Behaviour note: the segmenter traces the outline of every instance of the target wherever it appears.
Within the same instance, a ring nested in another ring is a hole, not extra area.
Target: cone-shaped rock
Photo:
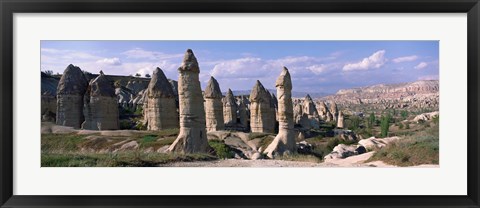
[[[251,92],[250,97],[250,126],[252,132],[257,132],[274,133],[274,121],[271,115],[272,112],[271,107],[271,96],[261,83],[257,79],[257,81]]]
[[[232,91],[229,88],[228,91],[225,98],[224,97],[223,107],[224,121],[226,126],[235,126],[237,122],[237,111],[238,107],[236,103],[236,100],[234,96]]]
[[[306,115],[312,116],[316,114],[318,115],[318,113],[315,104],[309,94],[306,95],[303,105],[303,113],[308,114]]]
[[[178,85],[180,120],[180,131],[178,137],[168,149],[168,151],[172,151],[184,153],[206,153],[210,148],[207,141],[205,121],[205,115],[204,102],[199,79],[199,66],[197,60],[194,55],[192,50],[188,49],[185,54],[182,65],[178,68],[179,74]]]
[[[222,96],[221,90],[217,81],[214,77],[211,77],[204,92],[205,102],[206,123],[206,127],[207,131],[215,131],[224,130],[224,122]]]
[[[307,94],[304,100],[303,105],[303,113],[308,120],[310,128],[318,129],[319,127],[319,115],[317,110],[315,104],[309,94]]]
[[[119,129],[119,113],[116,95],[115,94],[115,89],[110,80],[106,77],[101,70],[99,76],[94,79],[90,81],[87,91],[84,97],[84,114],[85,120],[82,124],[82,129],[97,130],[115,130]]]
[[[330,104],[330,111],[332,115],[334,121],[335,120],[336,122],[338,115],[338,111],[337,104],[332,100]]]
[[[277,89],[278,101],[278,114],[277,114],[279,122],[279,132],[271,144],[265,149],[264,153],[266,153],[268,157],[272,158],[276,155],[281,155],[296,152],[295,133],[293,129],[294,125],[293,115],[292,90],[292,84],[290,75],[287,68],[285,66],[280,75],[277,79],[275,84]]]
[[[338,115],[337,124],[337,128],[344,128],[344,117],[342,111],[339,111]]]
[[[178,115],[176,109],[176,96],[170,83],[163,72],[160,68],[156,68],[152,76],[145,95],[143,103],[144,103],[144,112],[148,130],[159,130],[179,127],[178,119]]]
[[[88,86],[88,82],[80,68],[71,64],[65,69],[65,70],[58,84],[57,89],[57,106],[56,121],[57,125],[69,126],[76,128],[80,128],[83,121],[84,121],[83,108],[83,98]]]
[[[321,119],[325,120],[327,115],[328,110],[329,111],[325,103],[326,102],[321,101],[317,106],[317,110]]]

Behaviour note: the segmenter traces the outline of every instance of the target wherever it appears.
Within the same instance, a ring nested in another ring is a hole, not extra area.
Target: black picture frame
[[[479,21],[480,5],[478,0],[410,0],[406,1],[396,0],[297,0],[151,0],[81,0],[0,0],[1,21],[0,88],[0,115],[1,119],[0,132],[0,201],[1,207],[184,207],[374,207],[383,207],[387,206],[398,207],[480,207],[479,196],[479,130],[479,83],[480,79],[479,66],[480,55],[479,50]],[[320,12],[337,13],[467,13],[468,23],[468,176],[468,194],[464,196],[339,196],[85,196],[35,196],[13,195],[13,123],[14,119],[12,111],[15,107],[13,101],[13,14],[18,13],[118,13],[136,13],[201,13],[205,12],[220,13],[257,13],[261,12],[270,13],[316,13]]]

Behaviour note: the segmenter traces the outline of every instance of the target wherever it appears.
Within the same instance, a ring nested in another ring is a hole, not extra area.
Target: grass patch
[[[146,153],[138,151],[127,151],[129,152],[109,153],[78,153],[56,154],[42,154],[41,165],[43,167],[151,167],[174,162],[206,161],[215,160],[218,158],[205,154],[177,154],[155,153]]]
[[[272,134],[267,133],[257,132],[251,132],[249,135],[249,140],[252,140],[258,138],[264,138]]]
[[[75,151],[79,150],[79,146],[84,140],[84,136],[80,135],[72,134],[42,134],[41,137],[41,150],[43,151],[50,152],[62,150],[60,151]]]
[[[262,150],[263,152],[268,146],[269,145],[270,145],[274,139],[274,137],[272,136],[266,136],[262,141],[261,139],[259,146]]]
[[[227,146],[224,142],[216,140],[209,140],[208,143],[215,151],[216,156],[221,159],[232,158],[234,157],[234,154],[231,148]]]
[[[437,125],[433,127],[421,132],[417,132],[404,138],[392,143],[381,149],[376,152],[368,161],[375,161],[380,160],[388,164],[399,166],[412,166],[424,164],[439,164],[439,130]]]

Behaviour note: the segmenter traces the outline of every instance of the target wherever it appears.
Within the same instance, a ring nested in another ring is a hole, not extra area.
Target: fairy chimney
[[[171,152],[171,151],[183,153],[206,153],[210,148],[208,144],[206,131],[204,102],[199,79],[200,68],[192,50],[188,49],[185,54],[182,65],[178,68],[179,74],[178,85],[180,120],[180,131],[178,136],[174,143],[166,150]]]
[[[339,111],[338,115],[337,124],[337,128],[344,128],[344,117],[342,111]]]
[[[119,114],[117,98],[115,94],[115,89],[110,80],[106,77],[101,70],[99,76],[94,79],[90,81],[87,91],[84,97],[84,114],[85,120],[82,124],[82,129],[95,130],[119,130]]]
[[[236,100],[231,89],[228,89],[228,92],[227,92],[223,102],[223,109],[224,121],[226,126],[235,126],[235,125],[237,121],[237,109],[238,107],[236,103]]]
[[[257,79],[257,81],[251,92],[249,100],[250,102],[250,126],[252,132],[257,132],[274,133],[274,127],[272,119],[275,119],[271,115],[272,111],[270,102],[271,98],[270,94],[265,89],[263,85]]]
[[[83,121],[84,121],[83,108],[83,98],[88,86],[88,82],[80,68],[71,64],[65,69],[65,70],[58,84],[57,89],[57,101],[56,120],[56,124],[59,125],[68,126],[76,128],[80,128]]]
[[[205,102],[206,123],[206,127],[207,131],[215,131],[224,130],[224,120],[223,111],[222,94],[219,85],[217,81],[214,77],[211,77],[204,92]]]
[[[170,83],[161,69],[157,67],[154,72],[148,85],[146,92],[144,92],[145,97],[143,98],[144,110],[144,114],[147,124],[147,129],[150,130],[156,131],[164,129],[177,128],[179,127],[178,119],[178,115],[176,109],[176,97],[172,87]]]
[[[296,151],[295,137],[294,126],[293,113],[292,92],[292,84],[290,75],[287,68],[285,66],[280,75],[276,80],[275,85],[277,89],[278,101],[278,113],[277,113],[279,124],[279,132],[271,144],[265,149],[264,153],[266,153],[268,157],[272,158],[276,155],[290,154]]]

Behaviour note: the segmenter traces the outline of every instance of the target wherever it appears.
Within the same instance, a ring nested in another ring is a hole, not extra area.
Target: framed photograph
[[[170,1],[56,1],[40,0],[36,1],[1,1],[1,52],[0,203],[1,207],[338,207],[396,206],[401,207],[479,207],[478,82],[479,78],[479,0],[393,1],[300,1],[262,0],[253,2],[200,0]]]

